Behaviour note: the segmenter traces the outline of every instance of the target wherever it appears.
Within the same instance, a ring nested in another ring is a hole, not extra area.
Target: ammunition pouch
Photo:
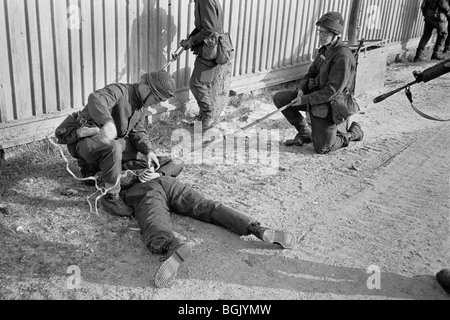
[[[343,123],[351,116],[359,112],[360,108],[357,102],[352,93],[346,90],[330,103],[332,115],[333,120],[336,125],[339,125]]]
[[[81,116],[81,112],[77,112],[70,115],[59,125],[55,131],[55,135],[58,144],[63,144],[70,145],[78,142],[80,139],[100,133],[100,129],[93,123],[88,121]]]

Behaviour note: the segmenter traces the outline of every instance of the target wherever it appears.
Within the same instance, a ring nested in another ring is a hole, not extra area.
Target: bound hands
[[[150,181],[158,178],[162,176],[161,174],[155,172],[155,171],[154,167],[149,167],[151,168],[147,170],[139,176],[139,179],[141,183],[149,182]]]
[[[150,168],[154,167],[154,171],[156,171],[160,169],[160,165],[159,161],[157,157],[153,151],[151,151],[147,156],[148,167]]]

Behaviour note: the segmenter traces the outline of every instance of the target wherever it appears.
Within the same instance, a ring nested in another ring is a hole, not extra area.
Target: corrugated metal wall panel
[[[194,2],[183,0],[0,0],[0,68],[0,123],[28,121],[40,117],[67,113],[84,105],[90,93],[112,82],[137,82],[142,72],[163,67],[181,42],[194,27]],[[311,61],[318,44],[315,22],[319,16],[327,11],[339,11],[348,18],[352,0],[220,0],[224,10],[224,28],[231,33],[236,49],[236,56],[233,66],[233,80],[252,77],[303,64]],[[424,27],[419,7],[421,0],[363,0],[360,15],[361,20],[360,38],[373,39],[389,39],[392,43],[419,37]],[[175,75],[178,87],[187,91],[194,58],[190,52],[182,55],[178,61],[169,66],[169,71]]]

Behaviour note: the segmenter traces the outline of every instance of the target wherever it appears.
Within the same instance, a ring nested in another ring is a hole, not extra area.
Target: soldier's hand
[[[151,168],[142,173],[139,177],[139,181],[142,183],[148,182],[154,179],[160,178],[161,176],[161,174],[155,172],[153,167],[151,167]]]
[[[192,48],[192,43],[190,38],[187,39],[183,40],[182,40],[180,44],[185,50],[190,50],[188,49]]]
[[[301,90],[299,90],[297,98],[295,99],[291,102],[293,106],[300,106],[302,104],[301,99],[304,94],[305,93]]]
[[[444,64],[444,66],[450,68],[450,62],[448,62]]]
[[[159,170],[160,166],[159,160],[158,159],[154,152],[150,152],[147,156],[148,166],[150,168],[154,166],[155,171]]]
[[[101,132],[104,136],[110,140],[115,140],[117,137],[117,130],[115,125],[114,122],[110,121],[109,121],[102,127]]]

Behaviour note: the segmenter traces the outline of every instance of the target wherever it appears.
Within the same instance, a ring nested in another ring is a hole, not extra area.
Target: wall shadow
[[[116,82],[137,82],[142,74],[150,71],[162,69],[164,65],[168,62],[169,50],[177,50],[167,46],[174,40],[177,35],[177,27],[174,21],[174,17],[169,15],[168,11],[161,7],[157,7],[159,1],[155,0],[140,0],[140,16],[132,22],[130,34],[130,43],[123,57],[124,67],[119,72]],[[138,41],[131,41],[138,38]]]

